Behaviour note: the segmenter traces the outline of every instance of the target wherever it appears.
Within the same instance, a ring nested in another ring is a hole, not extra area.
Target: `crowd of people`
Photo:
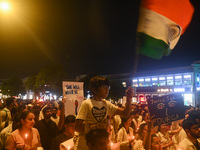
[[[77,116],[73,115],[73,114],[65,116],[65,101],[63,100],[59,102],[55,101],[37,102],[39,101],[29,101],[28,103],[24,103],[20,100],[16,100],[13,98],[7,98],[0,112],[0,150],[58,150],[63,149],[67,150],[71,149],[78,150],[200,150],[200,111],[199,107],[185,107],[185,117],[184,119],[165,124],[154,126],[155,119],[154,116],[150,116],[147,104],[133,103],[132,104],[133,90],[130,86],[126,92],[126,103],[124,107],[120,104],[116,105],[106,100],[109,93],[110,85],[108,80],[103,77],[95,77],[90,80],[90,90],[93,95],[91,99],[84,100],[82,103]],[[67,146],[61,147],[61,144],[70,140],[74,141],[72,147]]]

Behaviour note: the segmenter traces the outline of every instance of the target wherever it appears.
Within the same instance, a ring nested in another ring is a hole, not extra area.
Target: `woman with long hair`
[[[5,150],[37,150],[40,146],[41,148],[40,138],[38,130],[34,128],[33,127],[35,123],[35,116],[33,112],[29,111],[24,111],[23,113],[22,111],[21,117],[20,124],[19,128],[12,132],[8,139],[6,141],[5,146]]]
[[[124,150],[128,150],[132,149],[134,138],[133,133],[133,129],[130,127],[131,123],[131,118],[128,118],[124,117],[120,120],[122,120],[121,124],[119,128],[119,130],[117,136],[117,142],[120,142],[120,149]]]
[[[138,131],[138,135],[137,139],[134,144],[134,150],[147,150],[151,149],[151,133],[153,133],[152,127],[153,129],[153,124],[155,121],[155,119],[152,120],[153,117],[151,117],[150,120],[147,120],[147,123],[145,123],[141,124]]]

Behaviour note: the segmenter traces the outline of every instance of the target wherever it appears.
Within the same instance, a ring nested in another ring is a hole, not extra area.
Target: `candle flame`
[[[27,139],[28,135],[29,134],[25,134],[25,139]]]
[[[70,146],[68,146],[68,150],[70,150]]]
[[[134,140],[135,136],[133,136],[133,138]]]
[[[113,142],[111,142],[111,148],[113,146]]]

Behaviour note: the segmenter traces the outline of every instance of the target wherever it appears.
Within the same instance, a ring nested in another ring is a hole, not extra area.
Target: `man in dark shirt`
[[[65,119],[65,123],[64,128],[65,126],[65,132],[58,136],[54,139],[51,146],[51,150],[60,150],[60,144],[70,139],[74,136],[75,128],[75,116],[73,115],[68,115]]]
[[[44,149],[45,150],[50,150],[51,146],[51,144],[54,137],[55,139],[57,132],[57,127],[55,122],[51,120],[51,116],[52,116],[51,112],[51,108],[49,107],[45,107],[43,110],[44,119],[43,119],[36,123],[35,128],[37,128],[39,132],[41,140],[41,144]]]

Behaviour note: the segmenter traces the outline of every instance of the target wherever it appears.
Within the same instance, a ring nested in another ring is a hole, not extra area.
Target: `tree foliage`
[[[2,84],[1,89],[3,94],[6,95],[14,96],[18,96],[19,93],[25,93],[25,89],[24,89],[22,80],[19,78],[15,76],[11,77],[9,79],[2,81]]]
[[[123,86],[121,81],[117,80],[114,80],[110,81],[110,87],[111,85],[110,90],[108,98],[110,98],[116,101],[120,98],[124,98],[122,97],[126,95],[125,94],[126,88],[124,87]]]
[[[26,89],[34,91],[37,95],[40,91],[41,92],[44,94],[45,89],[46,90],[51,91],[51,93],[61,96],[62,94],[62,81],[66,79],[66,73],[64,69],[61,66],[57,65],[50,65],[46,67],[41,69],[38,74],[34,75],[35,76],[30,77],[25,81]]]

